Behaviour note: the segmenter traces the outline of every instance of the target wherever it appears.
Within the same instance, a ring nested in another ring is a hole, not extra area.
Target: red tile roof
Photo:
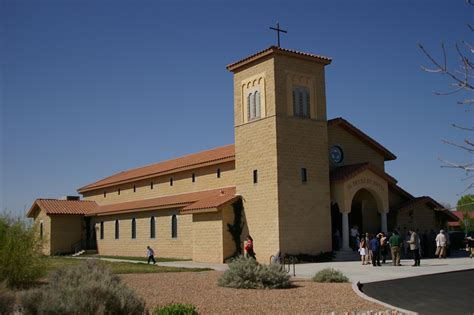
[[[228,146],[221,147],[192,154],[158,163],[125,171],[116,174],[80,188],[78,190],[79,193],[83,193],[89,191],[114,185],[148,178],[172,172],[176,172],[204,166],[226,161],[233,161],[235,157],[235,152],[234,145],[226,145]]]
[[[462,211],[451,211],[458,219],[457,221],[449,222],[448,221],[448,226],[453,227],[459,227],[460,225],[460,221],[464,220],[464,215]],[[474,211],[470,211],[469,214],[470,217],[474,218]]]
[[[326,65],[330,64],[332,60],[331,58],[319,55],[292,50],[283,48],[276,46],[270,46],[270,47],[247,57],[226,66],[229,71],[233,71],[237,69],[242,66],[254,61],[266,56],[276,53],[284,55],[307,58],[305,59],[316,61]]]
[[[370,163],[358,163],[360,164],[355,164],[344,166],[339,167],[334,169],[330,174],[330,181],[344,181],[353,177],[357,175],[366,170],[370,170],[377,175],[383,178],[393,185],[397,182],[396,179],[386,173]]]
[[[113,204],[99,206],[87,215],[105,215],[121,213],[135,212],[160,209],[180,208],[183,213],[192,213],[198,210],[219,208],[237,198],[235,187],[228,187],[224,188],[174,195],[128,202]]]
[[[369,145],[377,152],[384,156],[385,161],[395,160],[396,156],[391,152],[379,143],[343,118],[340,117],[328,120],[328,126],[340,126],[353,135]]]
[[[45,211],[49,215],[59,214],[80,215],[84,215],[92,212],[98,205],[93,201],[68,200],[50,199],[36,199],[32,206],[28,212],[26,217],[33,217],[34,211],[38,208]]]

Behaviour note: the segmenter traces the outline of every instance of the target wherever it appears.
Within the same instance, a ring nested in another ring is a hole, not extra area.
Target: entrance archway
[[[381,224],[380,213],[384,210],[379,208],[381,204],[376,201],[377,196],[372,193],[367,189],[364,188],[357,191],[354,195],[352,199],[351,206],[351,210],[349,214],[349,226],[351,227],[357,225],[360,233],[375,233],[381,231]]]

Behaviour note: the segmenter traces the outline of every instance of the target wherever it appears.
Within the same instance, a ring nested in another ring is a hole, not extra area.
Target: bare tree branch
[[[457,128],[463,130],[470,131],[474,131],[474,127],[465,127],[457,125],[453,123],[452,126],[452,127]]]

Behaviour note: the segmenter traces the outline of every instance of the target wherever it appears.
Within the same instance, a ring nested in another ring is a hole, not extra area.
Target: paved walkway
[[[325,268],[331,267],[339,270],[345,274],[352,282],[358,282],[365,283],[404,278],[432,274],[442,273],[454,271],[474,269],[474,260],[464,256],[464,258],[430,259],[422,259],[420,267],[411,267],[413,260],[401,260],[402,266],[396,267],[392,265],[390,259],[380,267],[374,267],[371,265],[361,265],[359,261],[345,262],[335,262],[317,263],[299,264],[295,265],[296,271],[296,277],[303,278],[311,278],[317,272]],[[156,265],[189,268],[208,268],[220,271],[224,271],[229,268],[226,264],[219,264],[201,263],[190,261],[176,261],[172,262],[158,262]],[[147,263],[142,261],[136,261],[105,258],[100,258],[104,260],[138,263]],[[80,257],[83,259],[92,257]]]

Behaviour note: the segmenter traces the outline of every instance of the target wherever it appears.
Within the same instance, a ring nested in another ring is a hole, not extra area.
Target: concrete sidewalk
[[[391,264],[391,260],[379,267],[374,267],[371,265],[361,265],[360,261],[344,262],[333,262],[317,263],[299,264],[295,265],[297,278],[311,278],[316,272],[329,267],[337,269],[344,273],[352,282],[358,282],[365,283],[419,276],[424,275],[442,273],[454,271],[474,269],[474,259],[466,258],[428,259],[422,259],[420,267],[411,267],[413,260],[401,260],[402,266],[396,267]],[[176,261],[172,262],[156,262],[160,266],[190,268],[208,268],[219,271],[224,271],[228,269],[228,265],[224,264],[218,264],[202,263],[190,261]],[[106,258],[99,258],[104,260],[120,262],[145,263],[144,261],[136,261]],[[89,259],[94,257],[76,257],[82,259]]]

